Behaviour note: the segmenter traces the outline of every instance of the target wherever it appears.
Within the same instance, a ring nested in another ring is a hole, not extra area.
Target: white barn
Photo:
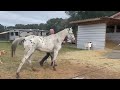
[[[14,30],[10,30],[9,33],[9,40],[14,40],[15,38],[22,37],[30,35],[34,35],[41,36],[46,36],[47,30],[43,30],[35,29],[12,29]]]
[[[86,49],[86,45],[88,42],[92,42],[93,44],[93,49],[104,49],[105,45],[105,38],[106,28],[106,24],[105,23],[101,23],[101,24],[86,25],[85,26],[83,25],[78,26],[77,41],[77,48]]]
[[[98,18],[88,19],[75,21],[69,22],[72,24],[77,24],[78,28],[77,35],[77,48],[84,49],[86,49],[86,45],[88,42],[92,42],[93,44],[93,50],[105,49],[106,41],[107,40],[111,40],[120,42],[120,19],[116,18],[112,17],[100,17],[102,18]],[[119,14],[119,18],[120,18],[120,12]]]

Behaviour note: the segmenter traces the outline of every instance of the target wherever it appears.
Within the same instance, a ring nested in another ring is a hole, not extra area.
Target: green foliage
[[[65,13],[70,16],[69,20],[78,20],[92,18],[101,17],[110,16],[118,12],[119,11],[66,11]]]
[[[0,32],[6,31],[5,30],[5,26],[4,26],[0,24]]]
[[[47,30],[47,24],[42,23],[40,24],[39,24],[38,28],[41,30]]]
[[[65,27],[65,23],[66,23],[64,19],[60,18],[54,18],[47,21],[47,29],[50,30],[48,29],[52,28],[56,31],[54,32],[57,32],[64,29]]]
[[[79,20],[85,19],[94,18],[101,17],[110,16],[118,12],[119,11],[65,11],[66,14],[70,16],[70,18],[68,18],[68,22]],[[74,32],[73,30],[73,32],[76,37],[77,27],[75,24],[71,24],[71,26],[69,23],[69,28],[70,26],[73,27]]]

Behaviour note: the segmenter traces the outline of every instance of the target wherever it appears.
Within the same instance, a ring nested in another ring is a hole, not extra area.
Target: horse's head
[[[74,36],[72,26],[71,28],[67,28],[65,29],[67,34],[66,33],[67,41],[72,42],[76,41],[75,40],[75,37]]]

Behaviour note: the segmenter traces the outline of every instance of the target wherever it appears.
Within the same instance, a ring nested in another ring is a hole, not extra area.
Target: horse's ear
[[[72,28],[67,29],[70,31],[71,29]]]
[[[73,31],[72,27],[69,29]]]

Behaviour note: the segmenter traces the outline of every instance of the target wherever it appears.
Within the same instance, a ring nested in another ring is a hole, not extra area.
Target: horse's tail
[[[15,56],[15,52],[18,44],[20,44],[23,40],[24,42],[25,37],[21,37],[16,39],[12,42],[11,49],[11,54],[12,58],[14,54]]]

